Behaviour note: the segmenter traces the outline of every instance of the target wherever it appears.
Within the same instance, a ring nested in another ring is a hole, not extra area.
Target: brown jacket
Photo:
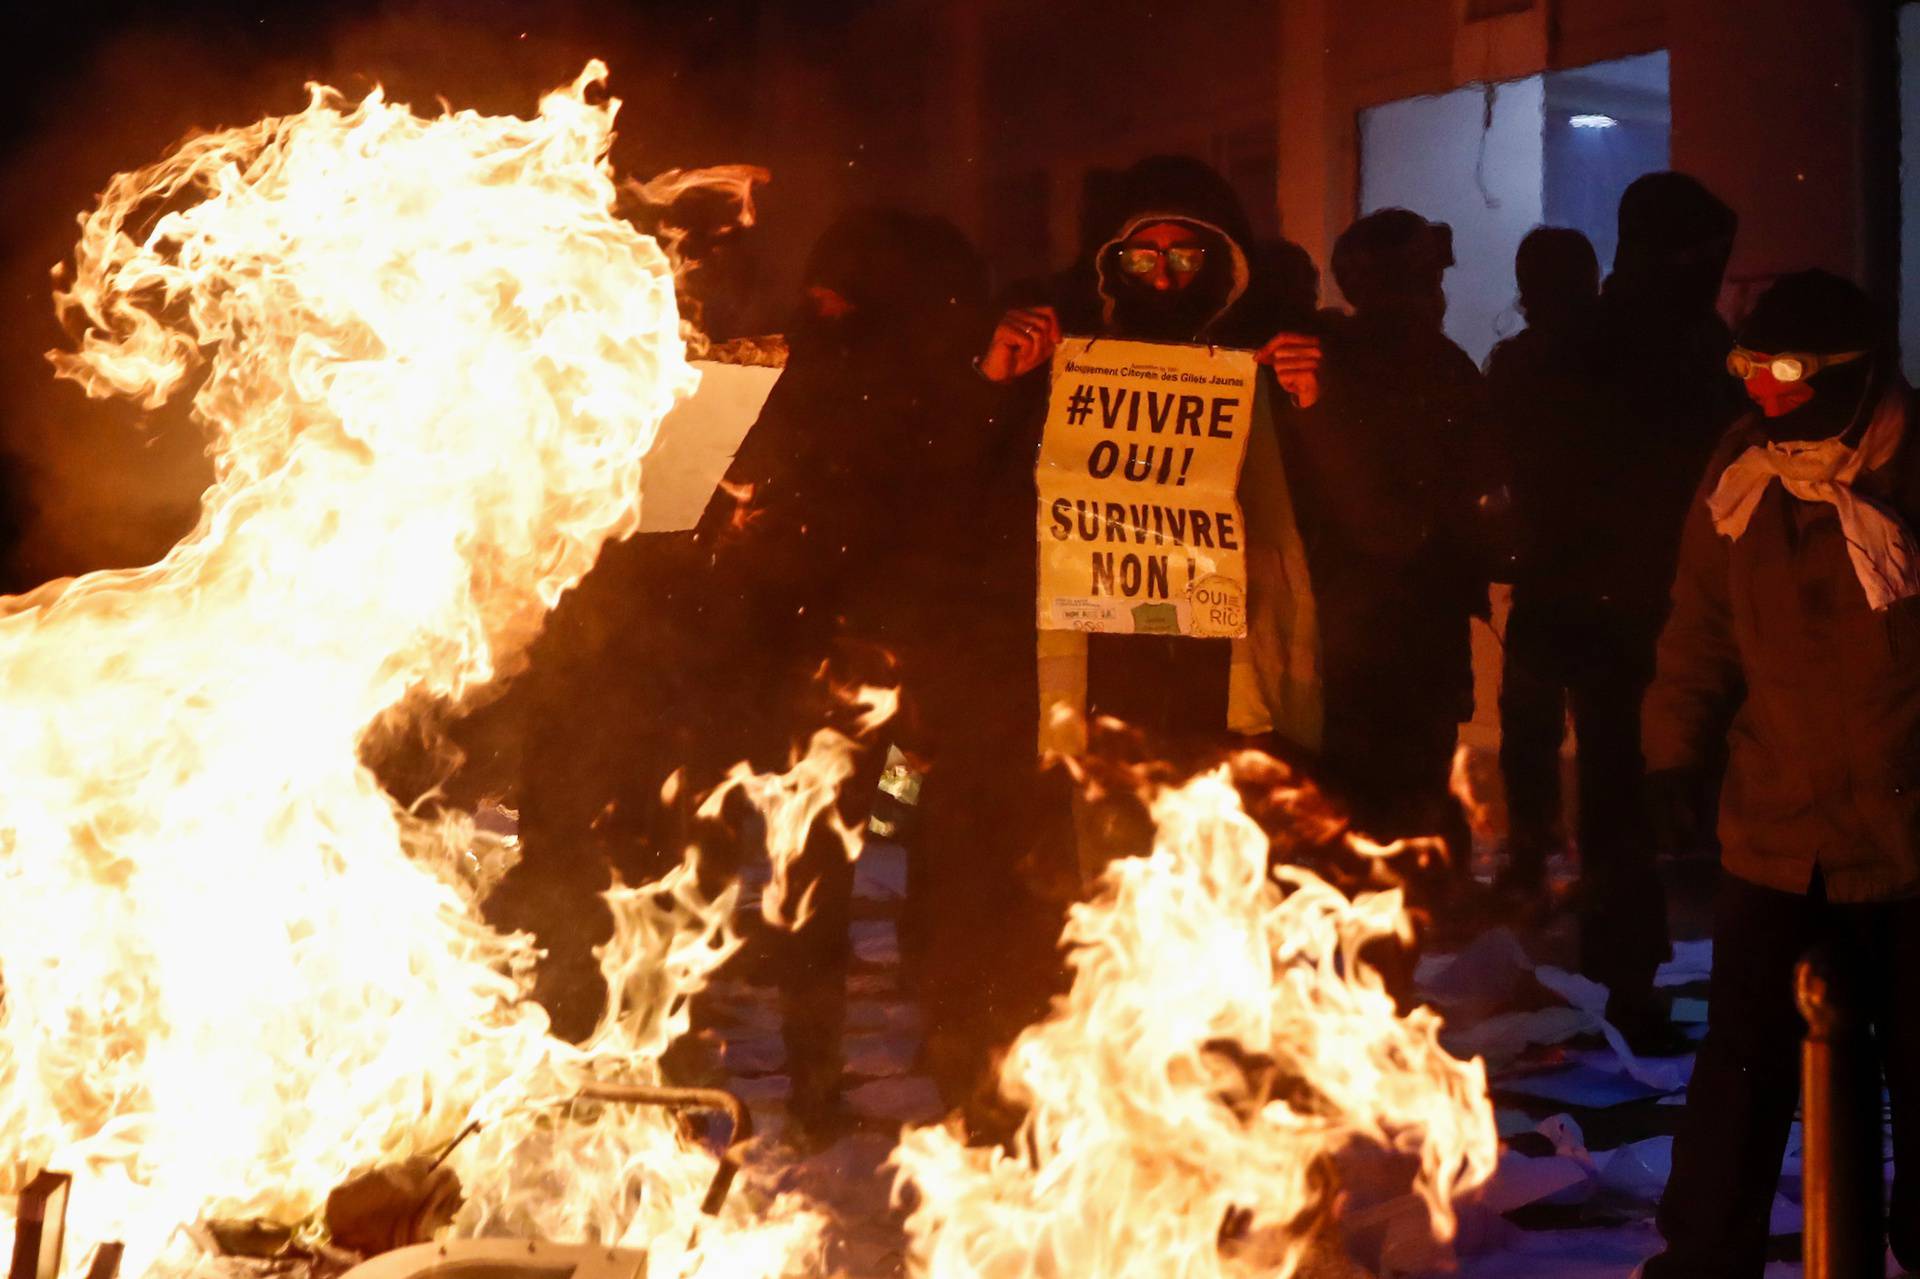
[[[1870,608],[1853,570],[1833,506],[1796,500],[1772,483],[1740,539],[1731,542],[1715,530],[1705,502],[1728,463],[1764,437],[1752,417],[1731,430],[1709,467],[1703,488],[1689,513],[1669,617],[1659,644],[1657,676],[1646,698],[1643,731],[1649,770],[1702,767],[1717,756],[1724,738],[1728,759],[1719,823],[1725,869],[1751,882],[1786,892],[1807,892],[1817,865],[1833,901],[1865,902],[1920,894],[1920,598],[1907,598],[1878,613]],[[1907,438],[1891,464],[1862,478],[1859,487],[1920,528],[1920,425],[1909,397]]]

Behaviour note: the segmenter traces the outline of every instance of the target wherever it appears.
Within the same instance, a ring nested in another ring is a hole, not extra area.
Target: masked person
[[[1103,182],[1081,262],[1004,317],[978,367],[988,381],[1022,386],[1036,428],[1046,384],[1039,378],[1062,334],[1254,349],[1290,396],[1317,395],[1318,342],[1305,333],[1312,299],[1301,305],[1297,259],[1256,241],[1238,197],[1220,175],[1194,159],[1168,156],[1150,158]],[[1318,697],[1300,686],[1301,673],[1268,643],[1178,636],[1098,634],[1086,637],[1084,653],[1057,653],[1065,687],[1085,682],[1080,709],[1089,717],[1113,717],[1140,731],[1162,758],[1197,758],[1239,733],[1315,736]],[[1292,514],[1268,439],[1252,443],[1241,487],[1243,501],[1279,501],[1270,519],[1278,542],[1292,536]],[[1250,582],[1251,592],[1287,592],[1285,584]],[[1230,674],[1237,657],[1244,671],[1237,686]],[[1255,549],[1249,566],[1272,561]]]
[[[1319,614],[1325,698],[1324,768],[1329,786],[1346,803],[1359,827],[1378,839],[1443,834],[1455,867],[1464,871],[1470,852],[1464,817],[1448,786],[1459,723],[1472,714],[1470,618],[1487,610],[1487,580],[1476,500],[1489,488],[1482,385],[1472,360],[1443,334],[1443,273],[1453,263],[1450,229],[1404,209],[1387,209],[1361,218],[1336,241],[1331,267],[1354,313],[1326,317],[1319,403],[1284,415],[1284,437]]]
[[[702,522],[698,537],[710,556],[706,638],[732,731],[705,751],[711,770],[744,755],[764,769],[784,769],[789,751],[826,723],[852,730],[831,689],[866,684],[900,688],[902,708],[864,747],[840,793],[837,814],[851,828],[865,820],[891,742],[923,761],[937,757],[964,711],[954,683],[968,676],[949,651],[957,638],[946,600],[963,591],[970,543],[964,511],[949,500],[972,480],[982,388],[970,360],[988,326],[985,265],[957,229],[938,218],[870,208],[843,216],[822,235],[805,266],[800,308],[788,332],[789,360]],[[781,993],[792,1119],[806,1138],[829,1138],[846,1120],[840,1097],[853,866],[825,818],[815,823],[793,872],[789,916],[806,900],[812,912],[794,932],[765,938]]]
[[[1544,901],[1546,858],[1559,837],[1559,750],[1567,709],[1573,714],[1577,754],[1579,883],[1575,896],[1582,973],[1609,987],[1608,1015],[1639,1050],[1656,1053],[1682,1050],[1652,985],[1657,967],[1669,952],[1664,892],[1654,860],[1661,838],[1645,820],[1639,718],[1688,502],[1713,446],[1738,412],[1737,385],[1724,374],[1727,331],[1714,308],[1737,223],[1733,213],[1690,176],[1659,172],[1635,180],[1620,200],[1617,260],[1597,302],[1590,300],[1591,257],[1572,241],[1532,240],[1520,263],[1531,328],[1495,350],[1488,367],[1489,394],[1513,499],[1513,606],[1507,629],[1501,759],[1512,825],[1499,885],[1509,904],[1524,908]],[[1543,291],[1568,296],[1534,314]]]
[[[974,660],[994,668],[975,701],[987,713],[968,748],[978,753],[976,765],[949,773],[948,797],[973,795],[971,861],[934,856],[935,775],[925,798],[929,873],[946,864],[956,891],[939,914],[938,979],[929,983],[929,1049],[943,1093],[967,1106],[975,1134],[991,1138],[1010,1131],[1011,1117],[994,1108],[993,1061],[1019,1029],[1041,1014],[1061,975],[1055,950],[1066,907],[1108,857],[1143,851],[1151,832],[1142,810],[1111,825],[1089,819],[1063,769],[1038,769],[1042,701],[1076,723],[1104,715],[1125,722],[1137,735],[1125,748],[1187,768],[1245,740],[1317,743],[1320,707],[1312,665],[1312,604],[1275,437],[1251,438],[1238,492],[1248,521],[1249,639],[1036,632],[1036,457],[1046,411],[1049,363],[1063,334],[1254,349],[1286,395],[1308,401],[1317,393],[1318,343],[1304,332],[1313,298],[1302,298],[1301,260],[1278,245],[1258,246],[1237,196],[1219,173],[1190,158],[1167,155],[1089,181],[1079,260],[1053,279],[1020,288],[977,361],[980,385],[997,397],[979,432],[988,465],[976,502],[983,563],[1003,586],[981,595],[999,624]],[[1089,743],[1050,733],[1049,745],[1078,753]]]
[[[1920,542],[1920,462],[1913,395],[1898,373],[1894,346],[1870,299],[1847,280],[1812,270],[1780,279],[1759,300],[1727,362],[1754,405],[1715,454],[1689,516],[1644,723],[1647,765],[1668,775],[1702,769],[1729,752],[1719,817],[1723,870],[1716,904],[1708,1034],[1701,1045],[1659,1221],[1668,1249],[1645,1268],[1649,1277],[1759,1276],[1764,1268],[1769,1212],[1799,1088],[1794,965],[1812,945],[1830,947],[1837,990],[1871,1019],[1892,1103],[1896,1172],[1889,1217],[1895,1254],[1908,1270],[1920,1267],[1920,790],[1914,752],[1920,736]]]

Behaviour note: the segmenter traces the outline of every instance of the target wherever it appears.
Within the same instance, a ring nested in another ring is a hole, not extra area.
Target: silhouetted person
[[[1358,827],[1376,838],[1444,834],[1457,867],[1464,870],[1470,851],[1463,814],[1448,788],[1459,723],[1473,713],[1469,620],[1486,609],[1487,580],[1475,503],[1489,481],[1481,377],[1469,356],[1444,335],[1443,273],[1453,262],[1450,229],[1402,208],[1364,216],[1337,239],[1331,268],[1354,314],[1327,316],[1318,405],[1284,415],[1288,468],[1301,518],[1320,623],[1325,705],[1324,761],[1329,788],[1348,803]]]
[[[1638,709],[1653,663],[1686,507],[1712,448],[1737,411],[1737,388],[1723,368],[1729,333],[1714,308],[1738,219],[1694,178],[1661,172],[1636,180],[1621,197],[1617,259],[1589,323],[1577,314],[1541,337],[1532,359],[1506,359],[1492,377],[1514,465],[1519,554],[1514,569],[1516,619],[1507,642],[1564,688],[1578,718],[1581,971],[1610,988],[1608,1015],[1643,1051],[1678,1048],[1653,984],[1655,970],[1670,951],[1664,896],[1643,804]],[[1520,840],[1539,839],[1550,815],[1544,738],[1522,744],[1519,774]],[[1537,875],[1543,849],[1516,848],[1521,885]]]
[[[1920,772],[1920,687],[1914,655],[1920,654],[1920,464],[1913,393],[1899,374],[1897,346],[1870,299],[1850,281],[1812,270],[1781,278],[1759,300],[1727,361],[1753,405],[1717,449],[1690,514],[1645,715],[1646,761],[1661,777],[1709,769],[1728,752],[1719,816],[1723,871],[1716,905],[1709,1015],[1658,1220],[1668,1251],[1646,1265],[1647,1279],[1756,1279],[1765,1268],[1769,1215],[1798,1094],[1799,1019],[1794,1000],[1794,964],[1816,943],[1830,948],[1836,992],[1871,1021],[1892,1106],[1895,1176],[1888,1218],[1895,1256],[1908,1271],[1920,1267]],[[1877,1080],[1848,1090],[1847,1100],[1878,1109]]]
[[[744,744],[763,760],[802,744],[815,729],[843,715],[826,683],[899,685],[902,710],[863,750],[854,774],[841,788],[838,813],[850,827],[866,820],[890,740],[934,770],[970,710],[954,683],[970,673],[950,652],[956,637],[951,599],[966,592],[972,511],[953,504],[979,464],[981,385],[969,363],[987,326],[985,265],[959,231],[941,219],[873,208],[845,215],[824,233],[808,259],[786,367],[727,475],[729,484],[703,518],[700,541],[712,551],[711,590],[736,599],[746,645],[730,674],[742,720],[762,723],[761,740]],[[853,870],[838,837],[818,821],[796,866],[791,907],[810,890],[813,915],[789,936],[771,936],[792,1091],[788,1111],[805,1133],[827,1137],[842,1123],[840,1091]]]
[[[1036,420],[1043,409],[1044,371],[1062,333],[1156,342],[1195,343],[1254,349],[1290,392],[1296,345],[1316,351],[1311,338],[1275,336],[1304,328],[1312,309],[1312,283],[1303,287],[1297,245],[1257,243],[1237,195],[1219,173],[1189,157],[1161,156],[1141,161],[1119,175],[1088,185],[1089,198],[1098,197],[1082,229],[1087,241],[1075,265],[1004,317],[980,365],[984,375],[1026,396]],[[1187,757],[1226,745],[1236,724],[1244,731],[1260,716],[1230,702],[1230,666],[1236,641],[1141,634],[1098,634],[1086,637],[1086,715],[1114,717],[1146,733],[1158,754]],[[1279,480],[1262,472],[1249,453],[1252,474],[1243,473],[1242,490]]]
[[[1516,250],[1515,269],[1520,308],[1531,329],[1553,331],[1578,322],[1590,312],[1599,295],[1600,271],[1592,244],[1583,233],[1573,228],[1541,226],[1530,231]]]
[[[1569,539],[1601,531],[1561,527],[1566,493],[1604,465],[1605,425],[1582,420],[1595,412],[1594,392],[1584,381],[1601,373],[1595,365],[1600,274],[1592,245],[1582,233],[1570,228],[1538,227],[1523,238],[1514,263],[1526,330],[1496,345],[1486,367],[1490,409],[1513,507],[1510,575],[1514,590],[1505,634],[1500,758],[1509,814],[1508,861],[1496,882],[1521,906],[1543,897],[1547,856],[1561,841],[1560,751],[1570,710],[1580,746],[1583,848],[1605,838],[1606,805],[1638,804],[1636,706],[1641,686],[1633,664],[1610,660],[1609,629],[1593,604],[1582,604],[1579,584],[1563,580]]]

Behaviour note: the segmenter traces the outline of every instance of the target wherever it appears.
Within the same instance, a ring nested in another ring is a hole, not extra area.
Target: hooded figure
[[[1827,950],[1834,989],[1871,1023],[1892,1105],[1895,1175],[1888,1217],[1894,1254],[1909,1271],[1920,1267],[1920,753],[1920,461],[1913,394],[1901,378],[1889,327],[1860,288],[1825,272],[1784,276],[1761,298],[1726,362],[1755,406],[1721,442],[1691,509],[1644,719],[1646,762],[1660,777],[1685,776],[1728,758],[1719,814],[1723,872],[1716,906],[1709,1028],[1698,1057],[1659,1222],[1669,1250],[1647,1264],[1647,1276],[1757,1276],[1764,1267],[1769,1211],[1797,1097],[1799,1021],[1793,998],[1795,965],[1811,946]],[[1844,1082],[1842,1096],[1877,1109],[1878,1076]]]
[[[1196,758],[1238,736],[1276,735],[1293,748],[1316,745],[1320,714],[1312,659],[1313,625],[1301,551],[1275,439],[1256,431],[1243,467],[1240,494],[1248,525],[1250,634],[1240,641],[1172,636],[1041,633],[1043,700],[1093,717],[1110,716],[1146,733],[1156,754],[1166,758]],[[1258,243],[1236,192],[1215,170],[1190,157],[1160,155],[1103,178],[1084,222],[1081,260],[1028,299],[1053,306],[1063,333],[1256,349],[1283,330],[1307,328],[1314,299],[1303,294],[1300,252],[1285,243]],[[1174,254],[1198,249],[1199,266],[1190,272],[1175,271],[1173,256],[1152,273],[1128,270],[1140,246],[1151,242]],[[1081,743],[1064,738],[1054,744],[1077,749]],[[1035,397],[1045,381],[1033,376]]]
[[[1517,907],[1545,904],[1547,856],[1562,844],[1560,751],[1570,711],[1577,741],[1580,960],[1582,973],[1609,986],[1611,1018],[1640,1049],[1659,1052],[1674,1036],[1652,987],[1655,971],[1669,951],[1664,899],[1644,810],[1639,708],[1649,678],[1686,507],[1712,446],[1737,412],[1737,387],[1723,368],[1728,335],[1714,307],[1737,221],[1732,211],[1690,176],[1657,172],[1636,180],[1621,198],[1616,263],[1597,300],[1529,315],[1533,327],[1497,347],[1487,366],[1493,419],[1508,465],[1515,535],[1506,570],[1513,584],[1501,702],[1501,764],[1509,801],[1510,833],[1499,885]],[[1560,272],[1585,274],[1590,257],[1572,253]],[[1516,268],[1536,278],[1541,264],[1522,260]]]
[[[1059,276],[1043,298],[1057,309],[1063,331],[1078,334],[1102,334],[1145,341],[1198,342],[1245,348],[1257,347],[1289,324],[1304,323],[1306,314],[1288,314],[1282,280],[1254,271],[1261,249],[1237,194],[1218,172],[1194,158],[1174,155],[1146,158],[1100,184],[1099,205],[1087,217],[1080,264]],[[1156,223],[1175,223],[1190,228],[1207,250],[1199,275],[1181,288],[1158,291],[1141,287],[1124,271],[1119,250],[1134,232]]]
[[[968,623],[950,605],[979,563],[966,506],[953,500],[975,480],[985,396],[968,362],[987,326],[985,265],[958,230],[943,220],[896,210],[867,208],[843,216],[822,235],[805,263],[800,304],[788,329],[789,360],[701,523],[697,540],[706,553],[702,632],[714,699],[728,709],[722,741],[702,751],[709,773],[745,756],[763,768],[784,768],[790,750],[846,714],[827,686],[898,686],[902,709],[864,748],[840,794],[838,815],[851,828],[866,820],[890,742],[924,762],[939,755],[954,730],[970,671],[950,653]],[[853,868],[824,820],[816,823],[794,872],[792,907],[810,890],[812,914],[795,932],[767,939],[776,951],[793,1116],[802,1134],[827,1138],[845,1122],[839,1098]],[[717,777],[691,778],[693,793]]]
[[[1314,407],[1283,413],[1284,438],[1319,612],[1326,707],[1324,762],[1329,787],[1345,800],[1360,828],[1380,839],[1443,833],[1465,867],[1465,820],[1447,788],[1459,724],[1473,709],[1469,619],[1487,606],[1476,499],[1489,488],[1479,373],[1468,356],[1443,334],[1443,274],[1453,261],[1450,229],[1404,209],[1386,209],[1363,217],[1339,237],[1333,252],[1333,272],[1355,313],[1322,317],[1325,354],[1322,397]]]
[[[1249,736],[1276,735],[1313,744],[1320,730],[1311,595],[1274,432],[1254,431],[1240,477],[1249,577],[1249,636],[1243,641],[1036,631],[1035,461],[1045,416],[1050,356],[1061,333],[1257,349],[1285,328],[1305,326],[1313,306],[1311,266],[1284,245],[1256,246],[1239,200],[1220,175],[1191,158],[1161,157],[1087,178],[1080,258],[1054,278],[1017,287],[974,380],[995,401],[974,435],[984,451],[972,483],[947,499],[970,516],[976,537],[963,599],[979,624],[949,650],[975,674],[969,730],[936,766],[921,799],[924,863],[937,909],[928,921],[928,960],[919,983],[927,1011],[927,1064],[949,1102],[965,1105],[976,1134],[1004,1135],[1012,1129],[993,1088],[993,1054],[1041,1013],[1062,978],[1056,946],[1065,911],[1094,871],[1151,823],[1101,824],[1090,817],[1062,768],[1040,771],[1040,749],[1086,753],[1085,716],[1111,715],[1140,730],[1153,757],[1189,764]],[[1023,354],[994,365],[1004,333],[1016,336]]]

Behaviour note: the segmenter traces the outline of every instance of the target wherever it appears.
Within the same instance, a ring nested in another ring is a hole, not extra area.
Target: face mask
[[[1126,279],[1116,281],[1114,315],[1116,329],[1121,336],[1151,341],[1184,342],[1197,339],[1219,310],[1223,291],[1205,275],[1183,289],[1156,291]]]
[[[1871,380],[1872,364],[1860,361],[1841,365],[1815,375],[1806,384],[1815,393],[1806,403],[1777,417],[1762,417],[1761,424],[1768,438],[1774,442],[1822,440],[1838,436],[1849,430],[1859,418],[1866,403]]]

